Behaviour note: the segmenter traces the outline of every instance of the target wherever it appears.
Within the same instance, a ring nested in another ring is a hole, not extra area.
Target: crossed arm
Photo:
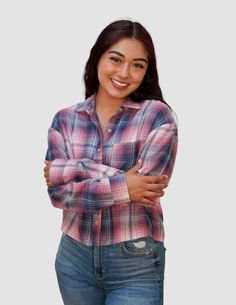
[[[86,158],[82,159],[69,159],[63,137],[58,131],[52,128],[49,129],[49,143],[44,174],[48,187],[48,192],[53,205],[58,208],[74,210],[81,208],[87,210],[94,210],[106,208],[113,205],[132,202],[140,204],[152,205],[156,203],[155,199],[164,195],[163,189],[167,187],[173,168],[177,145],[177,132],[175,122],[170,122],[153,129],[140,150],[139,158],[143,161],[138,163],[134,167],[127,172],[102,164],[98,164],[92,160]]]

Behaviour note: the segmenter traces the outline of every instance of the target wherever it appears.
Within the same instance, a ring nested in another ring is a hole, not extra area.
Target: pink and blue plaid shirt
[[[95,94],[83,102],[61,110],[56,114],[48,133],[48,148],[45,160],[53,160],[49,175],[53,186],[48,188],[48,192],[52,205],[63,210],[62,231],[84,244],[90,246],[98,246],[111,244],[143,237],[148,235],[159,241],[164,241],[163,214],[159,199],[154,207],[146,206],[138,202],[131,203],[124,174],[137,163],[140,158],[143,162],[141,175],[152,175],[167,174],[170,180],[175,160],[177,149],[177,126],[171,110],[166,104],[156,100],[147,100],[137,103],[127,99],[117,113],[110,118],[105,133],[102,135],[95,109]]]

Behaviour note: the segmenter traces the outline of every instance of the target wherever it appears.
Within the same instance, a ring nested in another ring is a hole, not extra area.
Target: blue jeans
[[[65,305],[163,305],[163,288],[165,261],[165,248],[162,242],[155,241],[150,237],[145,237],[130,241],[110,245],[106,246],[94,247],[85,246],[67,235],[63,232],[56,258],[55,267],[60,291]]]

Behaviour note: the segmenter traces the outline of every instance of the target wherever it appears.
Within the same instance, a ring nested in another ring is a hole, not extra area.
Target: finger
[[[163,191],[155,193],[157,194],[157,198],[159,198],[163,196],[164,196],[165,192]]]
[[[49,175],[49,169],[45,170],[44,171],[44,176],[47,175]]]
[[[144,180],[147,182],[155,183],[159,183],[164,182],[165,184],[168,180],[167,181],[168,177],[169,176],[164,175],[160,175],[158,176],[144,176]]]
[[[52,162],[50,161],[49,160],[47,164],[44,168],[44,171],[48,171],[50,169],[51,165]]]
[[[157,202],[148,198],[144,198],[140,201],[146,205],[154,206],[156,203]]]
[[[162,197],[164,195],[164,191],[160,191],[156,192],[146,192],[145,194],[145,198],[147,198],[151,200],[152,200]]]
[[[45,162],[44,160],[45,166],[46,164],[45,168],[50,168],[52,161],[50,161],[46,160]]]
[[[162,184],[164,183],[160,184],[151,183],[147,185],[148,192],[149,191],[157,191],[162,190],[168,186],[167,184]]]
[[[155,183],[162,182],[167,182],[168,176],[166,175],[160,175],[158,176],[144,176],[144,181],[147,182]]]
[[[161,190],[157,192],[149,192],[149,197],[150,199],[162,197],[164,195],[164,191]]]
[[[160,192],[155,192],[147,191],[146,193],[145,191],[144,197],[149,199],[153,199],[152,200],[156,198],[158,198],[158,193]]]
[[[143,160],[139,159],[136,165],[129,170],[129,172],[136,173],[137,173],[137,171],[141,169],[142,165],[142,161]]]
[[[45,172],[49,171],[50,167],[48,164],[44,169],[44,173]]]
[[[44,174],[44,176],[45,180],[50,179],[49,175],[48,174]]]
[[[51,185],[51,181],[50,180],[46,180],[47,185]]]

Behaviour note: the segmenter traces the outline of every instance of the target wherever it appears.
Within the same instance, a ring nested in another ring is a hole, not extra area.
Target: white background
[[[162,202],[165,218],[167,258],[165,288],[165,305],[235,304],[235,228],[235,145],[235,76],[235,12],[232,1],[137,1],[90,1],[68,0],[14,1],[8,0],[0,3],[0,16],[1,46],[0,50],[1,104],[0,128],[1,134],[1,249],[0,272],[1,286],[0,303],[5,305],[12,304],[37,305],[47,304],[62,305],[54,269],[54,261],[60,237],[61,212],[50,205],[43,177],[44,158],[47,146],[47,131],[53,117],[58,110],[84,100],[84,90],[82,79],[84,66],[92,46],[101,30],[112,21],[125,17],[142,23],[151,34],[156,48],[160,84],[165,99],[174,108],[179,120],[179,147],[172,181]]]

